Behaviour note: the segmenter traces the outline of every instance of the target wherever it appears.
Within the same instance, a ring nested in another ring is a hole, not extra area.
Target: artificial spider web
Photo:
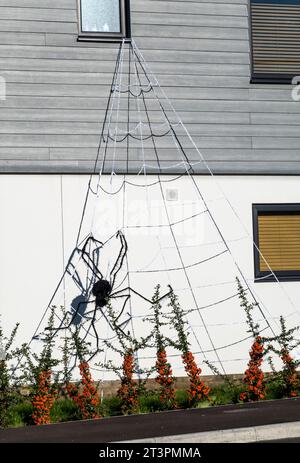
[[[219,368],[222,373],[241,371],[244,367],[250,337],[239,301],[236,284],[236,276],[240,279],[249,298],[255,305],[255,320],[260,322],[261,331],[271,335],[276,332],[281,309],[285,305],[285,316],[293,323],[299,319],[299,312],[290,299],[286,305],[286,294],[278,284],[278,308],[268,309],[268,297],[256,290],[248,265],[251,260],[252,242],[236,215],[232,214],[230,221],[223,220],[232,209],[231,204],[215,185],[212,172],[188,131],[171,104],[134,42],[127,45],[123,42],[119,49],[93,173],[90,179],[76,244],[62,277],[48,307],[55,306],[56,323],[52,338],[60,338],[59,333],[78,329],[81,337],[90,343],[92,351],[91,359],[97,356],[113,359],[114,354],[107,349],[107,341],[117,342],[116,330],[130,333],[133,338],[144,336],[150,328],[145,321],[151,312],[153,288],[159,283],[163,291],[159,299],[162,316],[171,316],[168,301],[169,286],[173,289],[183,307],[192,351]],[[144,367],[150,367],[155,357],[155,349],[150,347],[138,355],[138,362]],[[183,375],[183,368],[180,362],[180,353],[170,347],[169,355],[175,361],[174,374]],[[110,303],[114,306],[117,324],[112,326],[106,309]],[[206,180],[196,178],[195,173],[206,172],[210,174]],[[34,335],[36,340],[44,325],[44,317]],[[65,308],[64,314],[59,313],[59,305]],[[170,327],[166,326],[165,333],[169,336]],[[175,190],[175,200],[171,199]]]

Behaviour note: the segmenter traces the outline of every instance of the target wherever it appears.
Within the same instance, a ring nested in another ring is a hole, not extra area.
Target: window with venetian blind
[[[270,267],[278,279],[283,280],[296,280],[300,279],[300,204],[287,204],[271,205],[266,204],[262,205],[253,205],[254,242],[255,242],[254,252],[255,270],[255,278],[259,281],[275,280],[270,270]]]
[[[291,83],[292,77],[300,75],[300,0],[250,0],[251,39],[252,45],[252,83],[258,82]]]

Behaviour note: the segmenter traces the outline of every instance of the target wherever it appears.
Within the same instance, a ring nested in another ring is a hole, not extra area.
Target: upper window
[[[256,281],[274,281],[274,277],[272,271],[279,280],[300,280],[300,204],[254,204],[253,209],[254,241],[255,245],[254,249],[255,275]]]
[[[79,37],[84,39],[101,40],[118,40],[130,37],[129,6],[129,0],[79,0]]]
[[[291,83],[293,77],[300,75],[300,0],[250,0],[251,15],[252,55],[252,78],[251,82],[256,83],[270,82],[279,83]]]

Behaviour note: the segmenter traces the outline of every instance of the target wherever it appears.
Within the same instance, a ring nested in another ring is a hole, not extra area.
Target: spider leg
[[[96,338],[96,349],[93,355],[90,359],[94,357],[99,351],[99,337],[96,328],[95,324],[96,318],[97,308],[95,308],[90,326],[84,338],[85,340],[88,335],[92,327]]]
[[[57,331],[70,329],[70,328],[74,323],[75,318],[78,316],[80,308],[81,305],[86,304],[86,305],[96,302],[94,301],[87,301],[85,302],[80,302],[77,307],[68,325],[63,326],[64,323],[68,316],[68,315],[72,314],[70,312],[66,313],[61,321],[60,326],[51,330],[54,331],[53,337],[54,336],[59,332]],[[46,327],[45,329],[48,330],[51,328]]]
[[[126,294],[122,295],[121,294],[113,297],[116,299],[119,298],[125,298],[123,305],[119,314],[115,321],[117,322],[124,312],[125,308],[127,303],[130,298],[130,294]]]
[[[87,246],[91,243],[90,242],[94,243],[98,248],[102,248],[104,244],[98,240],[93,237],[93,235],[90,235],[86,240],[82,248],[82,252],[85,253],[86,253]]]
[[[71,277],[79,289],[83,292],[85,291],[84,287],[78,272],[75,267],[73,263],[70,264],[71,269],[68,269],[67,272]]]
[[[112,298],[116,297],[120,297],[122,292],[127,291],[133,292],[135,294],[144,300],[151,304],[159,302],[168,296],[172,293],[172,289],[170,286],[170,291],[156,300],[154,301],[147,298],[132,288],[128,287],[125,288],[117,291],[113,293],[111,293],[110,297]]]
[[[88,253],[82,253],[82,258],[86,265],[96,278],[97,277],[103,280],[103,276],[101,272],[96,266],[91,258]]]
[[[98,267],[99,255],[100,250],[103,246],[103,243],[97,240],[92,236],[89,236],[84,245],[82,249],[80,250],[82,257],[83,260],[87,266],[92,272],[94,276],[103,279],[103,276],[101,272]],[[92,254],[92,259],[90,254],[87,250],[88,245],[92,243],[95,244],[96,248],[91,254]],[[96,261],[94,260],[95,258],[94,253],[96,250]]]
[[[122,323],[118,325],[116,325],[116,320],[119,320],[120,314],[117,319],[116,319],[114,323],[111,323],[110,319],[109,318],[102,309],[102,308],[99,307],[99,309],[101,312],[103,316],[112,330],[113,331],[116,329],[120,330],[125,337],[126,337],[126,333],[122,330],[123,325],[127,324],[127,321]],[[122,310],[124,311],[125,305],[124,303]]]
[[[116,261],[111,271],[111,286],[113,287],[117,276],[123,265],[124,260],[127,254],[128,249],[128,245],[126,239],[124,235],[120,230],[115,237],[120,239],[121,247]]]

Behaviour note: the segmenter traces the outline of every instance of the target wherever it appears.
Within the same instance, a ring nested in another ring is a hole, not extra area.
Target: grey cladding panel
[[[33,33],[35,34],[29,33],[8,32],[2,33],[0,28],[0,41],[1,45],[7,44],[12,46],[17,45],[24,45],[28,46],[32,45],[37,46],[44,46],[46,39],[45,34],[41,33]],[[10,56],[9,52],[4,54],[4,58]],[[6,48],[11,48],[10,46]]]
[[[106,61],[111,61],[116,54],[116,52],[110,48],[82,48],[60,47],[51,46],[43,47],[30,46],[30,40],[34,40],[35,37],[40,38],[41,44],[44,45],[44,35],[40,34],[13,34],[8,40],[16,40],[20,43],[28,38],[27,46],[15,45],[0,45],[0,57],[26,58],[45,59],[66,59],[88,60],[97,61],[101,60]],[[151,62],[168,62],[179,63],[177,61],[191,63],[207,63],[242,64],[249,64],[249,57],[247,53],[214,52],[196,51],[187,51],[161,50],[159,54],[156,49],[147,51],[147,59]]]
[[[42,8],[22,8],[18,7],[14,8],[8,7],[1,7],[1,19],[6,20],[12,20],[16,21],[20,20],[39,21],[68,22],[77,22],[77,14],[76,10],[66,9]]]
[[[148,24],[163,26],[170,25],[182,26],[207,27],[223,27],[243,28],[248,29],[248,17],[234,16],[208,15],[195,15],[187,14],[171,15],[167,13],[152,13],[151,15],[147,12],[143,13],[134,13],[134,24],[144,26]]]
[[[11,20],[4,20],[0,15],[0,29],[1,33],[5,32],[7,33],[20,32],[29,33],[27,34],[35,33],[39,33],[39,32],[44,34],[48,32],[53,33],[62,34],[76,34],[78,30],[78,27],[76,23],[64,23],[52,21],[33,21],[17,20],[19,21]],[[1,6],[0,11],[1,13]]]
[[[64,9],[75,9],[76,5],[74,0],[0,0],[0,7],[11,7],[34,8],[39,8]]]
[[[187,2],[175,1],[166,1],[144,0],[131,0],[132,10],[134,12],[149,12],[150,15],[153,12],[173,14],[217,15],[221,14],[225,16],[247,16],[247,8],[245,4],[234,4],[227,2],[220,5],[213,2],[203,2],[191,1]]]
[[[216,173],[237,174],[300,173],[300,103],[292,100],[290,86],[263,86],[250,84],[250,53],[248,23],[248,0],[131,0],[132,31],[137,43],[201,150]],[[77,42],[77,0],[0,0],[0,73],[7,81],[7,99],[0,102],[0,172],[89,172],[93,166],[117,52],[116,44]],[[170,136],[158,141],[163,166],[168,167],[181,157],[174,148]],[[132,162],[129,167],[131,173],[139,166],[142,158],[138,141],[132,139],[130,143]],[[150,121],[158,124],[161,120],[161,114],[155,101],[149,100]],[[116,169],[126,169],[124,149],[116,149]],[[145,157],[148,162],[156,162],[151,143],[145,142]],[[183,145],[194,163],[198,160],[186,137],[182,137]],[[127,115],[126,107],[120,104],[119,122],[125,124]],[[111,168],[113,152],[109,149],[107,171]],[[132,111],[132,122],[138,122],[139,115],[136,109]],[[204,173],[204,167],[198,164],[195,171]]]

